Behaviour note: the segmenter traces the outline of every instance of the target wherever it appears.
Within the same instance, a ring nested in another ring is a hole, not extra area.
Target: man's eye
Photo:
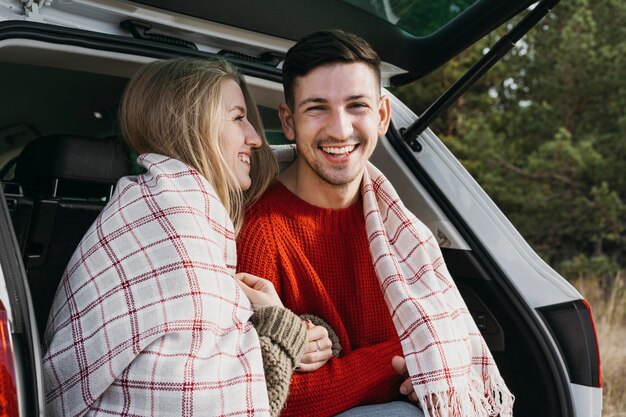
[[[349,107],[354,108],[365,108],[370,107],[365,103],[353,103],[349,105],[351,106]]]
[[[306,110],[307,112],[312,111],[322,111],[326,109],[322,106],[311,106],[313,107],[308,107]]]

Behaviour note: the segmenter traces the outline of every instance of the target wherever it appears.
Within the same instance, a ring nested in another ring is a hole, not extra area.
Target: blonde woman
[[[108,415],[159,416],[223,415],[234,416],[278,415],[285,400],[291,375],[298,364],[303,372],[317,369],[330,358],[332,344],[324,327],[305,322],[283,307],[270,282],[247,274],[234,274],[236,263],[235,238],[241,224],[244,204],[257,198],[275,177],[278,169],[268,146],[259,135],[262,130],[259,116],[242,76],[225,62],[185,58],[151,63],[141,68],[125,90],[120,110],[120,125],[125,139],[139,155],[138,161],[146,173],[121,179],[111,200],[87,232],[70,261],[55,297],[44,339],[47,349],[43,361],[48,416]]]

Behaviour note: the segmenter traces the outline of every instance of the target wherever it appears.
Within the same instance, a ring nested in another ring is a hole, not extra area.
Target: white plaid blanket
[[[249,302],[233,279],[236,256],[233,225],[211,186],[197,171],[176,160],[155,154],[145,154],[137,160],[148,172],[138,176],[121,178],[113,197],[84,237],[69,263],[54,301],[45,337],[48,348],[43,360],[47,410],[49,416],[107,415],[112,416],[269,416],[270,412],[258,337],[248,319],[253,312]]]
[[[487,347],[447,269],[437,242],[430,230],[405,208],[389,181],[372,165],[368,164],[362,190],[367,231],[372,258],[385,299],[400,339],[412,383],[427,417],[446,417],[511,416],[514,398],[507,388]],[[440,408],[428,411],[427,402],[439,404]]]

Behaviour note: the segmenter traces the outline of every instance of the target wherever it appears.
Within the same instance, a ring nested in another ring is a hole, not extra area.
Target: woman
[[[277,415],[284,402],[292,370],[300,363],[303,371],[315,370],[330,358],[332,344],[324,328],[308,324],[283,307],[270,283],[248,274],[233,275],[236,262],[235,236],[242,220],[244,202],[254,200],[275,177],[277,168],[267,144],[258,136],[262,129],[257,111],[242,77],[226,62],[189,59],[177,59],[150,63],[139,70],[126,89],[120,109],[120,124],[124,137],[139,156],[138,161],[146,173],[121,179],[110,201],[83,238],[70,261],[56,295],[45,334],[47,350],[43,361],[48,415],[69,416],[102,413],[108,415]]]

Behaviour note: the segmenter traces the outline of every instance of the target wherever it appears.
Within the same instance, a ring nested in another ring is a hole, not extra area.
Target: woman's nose
[[[262,141],[259,135],[255,129],[249,121],[247,124],[247,130],[245,140],[246,144],[252,148],[258,148],[262,145]]]

